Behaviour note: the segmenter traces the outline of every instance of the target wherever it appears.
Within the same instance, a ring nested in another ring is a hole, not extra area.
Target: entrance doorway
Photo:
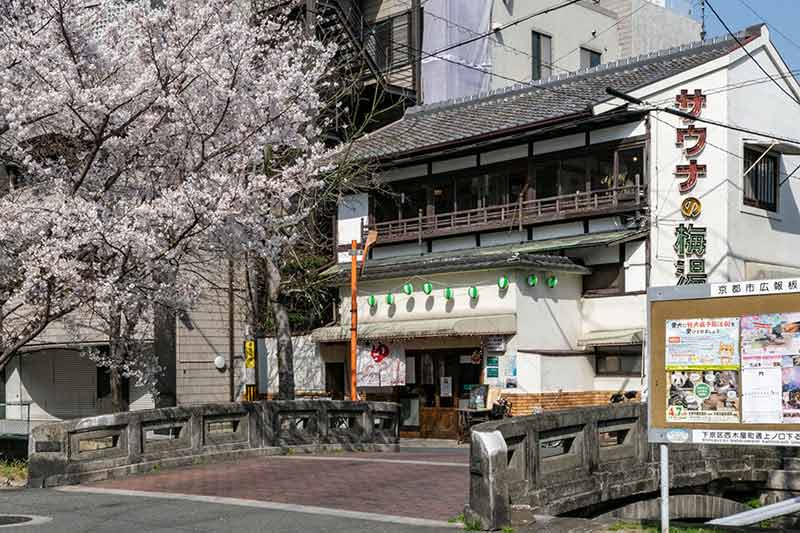
[[[471,388],[481,383],[482,371],[480,348],[461,349],[406,351],[407,365],[414,365],[414,383],[400,388],[399,400],[403,408],[402,430],[413,433],[417,431],[422,438],[455,438],[458,433],[458,409],[467,407]]]
[[[325,387],[326,393],[332,400],[343,400],[345,393],[345,364],[341,362],[325,362]]]

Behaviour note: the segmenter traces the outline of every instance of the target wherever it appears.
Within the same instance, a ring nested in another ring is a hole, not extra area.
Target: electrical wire
[[[767,23],[775,32],[781,36],[787,41],[793,45],[800,50],[800,44],[799,44],[783,32],[773,24],[769,23],[766,18],[761,15],[744,0],[738,0],[742,5],[752,13],[760,20]]]
[[[796,104],[800,105],[800,101],[793,95],[789,92],[772,77],[757,60],[736,35],[731,30],[727,24],[722,18],[710,2],[709,0],[706,0],[706,4],[731,37],[735,40],[738,45],[766,76],[770,78],[779,89]]]
[[[569,0],[563,3],[533,13],[507,23],[494,30],[489,31],[466,40],[458,42],[436,51],[435,53],[439,54],[471,43],[487,37],[501,31],[541,15],[553,12],[580,2],[581,0]]]

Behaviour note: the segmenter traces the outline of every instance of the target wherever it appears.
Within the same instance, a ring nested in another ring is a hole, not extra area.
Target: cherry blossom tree
[[[8,0],[0,11],[0,151],[5,162],[18,168],[23,180],[0,200],[0,368],[22,346],[39,336],[54,320],[64,320],[76,341],[97,330],[110,339],[109,353],[93,354],[99,364],[113,368],[112,385],[123,374],[151,384],[158,369],[147,349],[157,308],[188,309],[196,296],[197,277],[186,264],[222,254],[229,259],[250,255],[275,264],[297,236],[292,230],[313,209],[346,151],[329,149],[324,142],[326,96],[337,86],[330,70],[334,49],[309,36],[284,2],[255,16],[247,0],[105,1],[90,7],[82,0]]]

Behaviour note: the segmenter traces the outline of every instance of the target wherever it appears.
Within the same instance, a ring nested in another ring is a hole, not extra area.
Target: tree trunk
[[[112,411],[115,413],[129,411],[129,405],[127,399],[128,395],[125,390],[125,386],[127,382],[123,377],[120,371],[116,368],[111,368],[110,373],[111,393]]]
[[[125,356],[123,343],[121,341],[121,317],[120,313],[116,311],[112,311],[109,318],[109,355],[113,365],[118,365],[123,361]],[[121,373],[117,366],[111,366],[110,371],[112,412],[124,412],[128,410],[127,394],[124,390],[124,386],[125,382]]]
[[[288,313],[283,303],[281,291],[281,271],[272,259],[264,259],[265,269],[265,279],[270,307],[274,318],[277,349],[279,388],[278,399],[283,400],[293,400],[295,396],[295,388],[293,364],[293,349],[291,329]]]

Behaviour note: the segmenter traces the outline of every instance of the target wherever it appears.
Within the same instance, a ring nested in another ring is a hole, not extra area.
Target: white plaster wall
[[[614,231],[624,229],[622,222],[620,217],[604,217],[606,218],[593,219],[589,221],[589,231],[593,232]]]
[[[622,392],[635,390],[636,391],[640,391],[644,388],[642,378],[637,376],[596,376],[594,379],[594,390],[605,391],[613,391]]]
[[[294,360],[295,391],[299,393],[308,392],[320,393],[325,392],[325,376],[324,359],[321,353],[321,345],[314,343],[310,335],[294,336],[292,341]],[[278,386],[277,341],[273,338],[267,338],[265,342],[268,353],[269,394],[277,394]]]
[[[432,244],[432,251],[435,253],[476,248],[476,240],[474,235],[463,235],[460,236],[434,240]]]
[[[369,209],[369,198],[368,194],[345,195],[338,203],[337,222],[337,244],[349,244],[353,239],[360,243],[362,238],[361,231],[363,223],[364,227],[368,223]],[[338,262],[344,262],[349,260],[349,255],[346,251],[338,254]]]
[[[707,228],[706,270],[710,282],[726,281],[728,277],[726,261],[728,236],[727,219],[728,184],[727,179],[727,156],[722,150],[709,145],[696,158],[699,164],[707,164],[707,177],[698,179],[697,185],[690,193],[681,194],[678,189],[680,181],[674,174],[676,165],[688,163],[688,159],[676,144],[676,127],[684,127],[684,119],[661,112],[650,117],[651,137],[650,168],[651,265],[650,286],[676,285],[675,266],[676,254],[673,248],[675,241],[675,229],[680,223],[689,224],[680,212],[680,204],[685,197],[693,196],[701,200],[703,207],[702,215],[691,223]],[[710,93],[713,89],[724,86],[730,81],[722,63],[719,69],[710,73],[673,81],[655,94],[645,96],[648,101],[672,105],[681,89],[688,89],[691,93],[696,89],[702,89],[704,93]],[[701,117],[726,122],[730,119],[727,110],[728,91],[708,95]],[[724,149],[728,146],[727,132],[723,128],[708,126],[708,142]],[[737,117],[736,123],[747,124],[747,116]]]
[[[534,156],[542,154],[565,150],[585,146],[586,142],[586,137],[583,133],[579,133],[535,142],[533,144],[533,152]]]
[[[645,291],[647,287],[646,271],[647,265],[645,241],[635,241],[624,244],[625,250],[625,261],[624,265],[625,271],[625,292],[632,292]]]
[[[538,226],[533,228],[533,241],[583,234],[584,232],[584,226],[582,221],[568,223],[556,224],[544,226]]]
[[[568,392],[594,390],[594,356],[588,355],[553,356],[541,355],[541,370],[542,392],[557,392],[561,391]]]
[[[780,187],[778,211],[773,213],[743,205],[743,173],[745,169],[741,158],[730,155],[726,159],[725,174],[729,182],[727,201],[728,213],[728,234],[733,237],[728,242],[728,251],[731,256],[727,276],[731,280],[751,279],[758,275],[774,276],[798,268],[800,256],[800,179],[790,178]],[[800,106],[793,102],[772,83],[760,83],[730,91],[727,97],[729,121],[749,128],[785,137],[800,139]],[[733,64],[729,76],[729,84],[765,77],[752,60],[741,58]],[[784,69],[777,57],[762,48],[753,54],[762,66],[779,81]],[[741,156],[745,139],[757,139],[754,135],[727,130],[728,151]],[[781,157],[779,183],[800,163],[798,156],[785,155]],[[791,94],[791,85],[783,81],[778,82]]]
[[[502,292],[497,285],[497,278],[504,273],[511,277],[511,272],[500,270],[488,270],[476,272],[435,274],[429,276],[406,279],[397,278],[377,281],[365,281],[359,284],[358,308],[360,324],[393,321],[433,319],[508,314],[516,312],[516,292],[512,287]],[[343,323],[349,323],[350,309],[349,288],[340,288],[341,301],[340,314]],[[422,288],[424,281],[430,281],[435,286],[430,296],[423,293]],[[480,298],[473,300],[468,296],[469,286],[477,286]],[[402,292],[402,286],[407,281],[413,284],[414,290],[410,296]],[[443,293],[445,287],[453,287],[454,295],[453,300],[445,300]],[[391,306],[386,303],[385,298],[388,293],[394,294],[395,304]],[[367,300],[370,295],[376,295],[377,306],[370,307]]]
[[[487,247],[508,244],[521,243],[527,241],[527,231],[501,231],[499,232],[485,233],[480,235],[481,243],[481,247]]]
[[[413,243],[409,243],[380,246],[375,246],[372,250],[372,255],[373,259],[379,259],[393,257],[403,257],[421,255],[427,252],[427,248],[418,244],[417,241]],[[349,255],[346,254],[349,262]]]
[[[607,142],[614,140],[623,139],[630,137],[641,136],[646,134],[646,121],[640,121],[596,130],[590,132],[590,142],[593,144]]]
[[[522,81],[531,80],[531,55],[532,48],[531,32],[535,31],[552,36],[552,59],[558,68],[553,68],[554,74],[577,70],[580,63],[579,47],[591,40],[585,47],[603,53],[603,62],[618,58],[618,43],[616,31],[608,31],[592,40],[592,32],[599,34],[615,22],[614,14],[601,8],[597,9],[580,4],[576,4],[545,14],[537,16],[525,22],[506,29],[496,35],[492,40],[492,57],[493,73]],[[494,0],[492,15],[492,24],[505,24],[540,10],[544,7],[541,2],[530,2]],[[494,75],[491,79],[491,88],[496,89],[514,83]],[[510,48],[525,51],[524,55]]]
[[[466,156],[438,161],[432,163],[432,173],[435,174],[477,166],[477,156],[473,155]]]
[[[590,298],[583,298],[581,302],[581,315],[582,333],[588,333],[594,331],[617,330],[622,329],[645,328],[646,322],[646,295],[641,294],[637,295],[630,295]]]

